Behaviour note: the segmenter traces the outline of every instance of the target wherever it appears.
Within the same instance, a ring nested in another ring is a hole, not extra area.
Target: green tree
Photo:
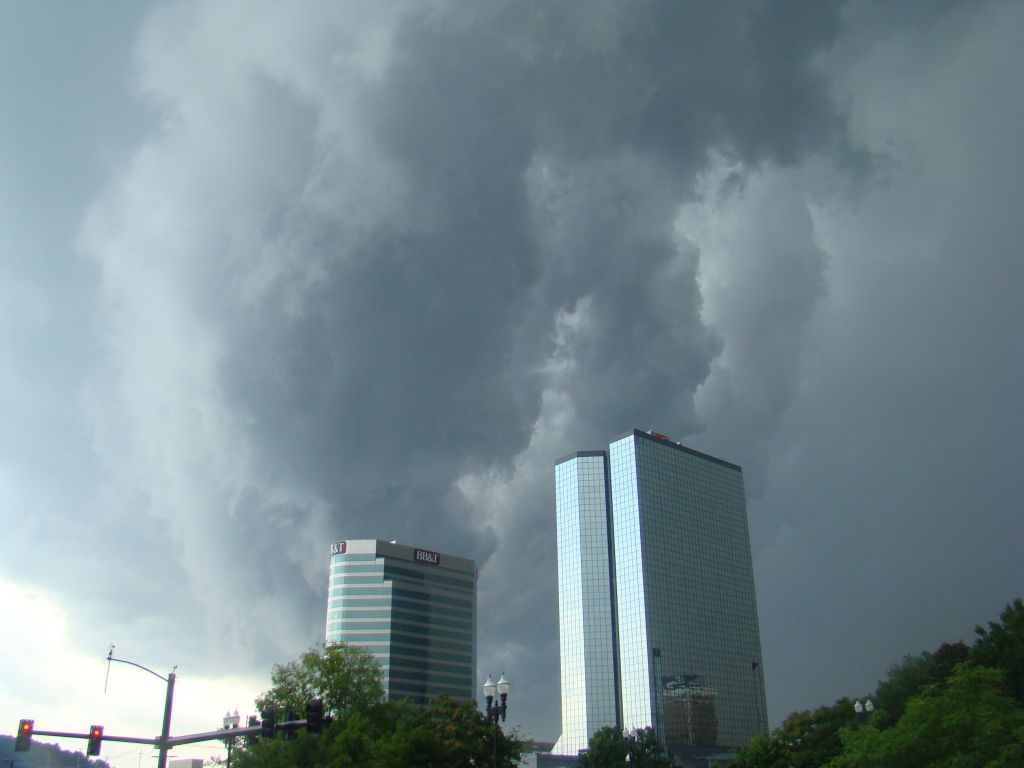
[[[446,697],[437,698],[424,708],[406,702],[383,701],[380,668],[369,653],[345,644],[307,650],[297,661],[273,667],[271,689],[256,699],[257,707],[302,711],[309,698],[320,697],[336,720],[325,727],[319,738],[300,730],[295,740],[262,739],[254,747],[237,750],[236,768],[467,768],[495,764],[501,768],[515,768],[521,759],[523,745],[515,734],[507,734],[483,715],[471,701],[455,701]]]
[[[583,768],[618,768],[625,765],[627,753],[625,737],[621,730],[613,726],[607,726],[597,729],[588,741],[588,750],[581,755],[580,764]]]
[[[630,768],[669,768],[673,764],[666,756],[653,728],[647,727],[630,732],[626,737],[627,756]]]
[[[829,768],[1002,768],[1021,764],[1015,761],[1024,751],[1024,710],[1004,692],[1004,673],[1000,670],[960,663],[945,683],[933,683],[908,702],[904,714],[893,727],[881,731],[873,722],[863,727],[847,729],[843,735],[844,746],[842,754],[827,764]]]
[[[978,637],[973,649],[973,660],[977,663],[1004,670],[1008,687],[1018,702],[1024,703],[1024,602],[1019,598],[1006,606],[1000,615],[1000,622],[990,622],[987,629],[978,626],[975,630]]]
[[[730,768],[791,768],[791,751],[777,736],[777,732],[772,734],[763,734],[754,738],[750,744],[738,753],[735,760],[730,764]],[[806,713],[795,713],[790,715],[790,719],[796,714],[808,714]]]
[[[971,656],[971,649],[963,641],[955,643],[944,643],[931,655],[934,663],[933,672],[933,682],[942,682],[951,677],[957,666],[969,660]]]
[[[281,712],[292,710],[302,715],[307,702],[315,698],[323,699],[325,713],[336,717],[350,710],[369,707],[383,699],[382,670],[371,654],[363,649],[345,644],[333,644],[325,646],[314,646],[300,656],[297,661],[274,666],[271,675],[272,688],[256,698],[255,703],[259,711],[274,709]]]
[[[885,680],[879,683],[874,700],[878,713],[874,722],[881,730],[890,727],[900,719],[909,700],[918,695],[929,685],[945,683],[957,666],[970,658],[971,650],[964,642],[953,643],[944,643],[933,653],[924,652],[917,656],[907,655],[900,663],[890,667]]]
[[[923,652],[916,656],[908,654],[898,663],[890,666],[887,671],[886,679],[880,682],[877,688],[874,702],[879,711],[877,725],[884,728],[895,724],[903,714],[907,703],[927,686],[935,682],[935,663],[931,653]]]
[[[791,713],[779,728],[769,735],[758,737],[748,746],[740,751],[733,765],[737,768],[819,768],[841,753],[843,746],[840,735],[843,729],[856,721],[852,702],[844,697],[831,706],[820,707],[813,712],[804,711]]]
[[[238,752],[237,768],[469,768],[473,766],[491,766],[493,757],[498,768],[516,768],[522,756],[522,743],[513,735],[508,735],[484,717],[472,702],[439,697],[426,707],[417,707],[405,702],[381,702],[365,707],[348,710],[317,739],[301,731],[296,740],[287,742],[280,739],[262,741],[253,748]]]
[[[935,652],[906,657],[890,668],[874,695],[875,713],[867,724],[857,724],[850,699],[841,699],[830,707],[790,714],[778,729],[751,742],[731,764],[736,768],[817,768],[821,766],[927,766],[1000,768],[1004,766],[1024,766],[1024,729],[1019,719],[1024,701],[1024,604],[1018,598],[1001,613],[999,622],[976,628],[978,638],[972,649],[962,642],[942,644]]]
[[[493,760],[500,766],[511,768],[519,764],[523,751],[523,742],[514,734],[506,734],[500,726],[488,720],[472,701],[457,701],[445,696],[439,696],[432,701],[425,711],[425,718],[439,738],[446,760],[444,764],[456,768],[491,765]]]
[[[587,751],[582,754],[580,763],[583,768],[621,768],[625,766],[632,768],[669,768],[671,764],[658,740],[653,728],[642,728],[625,734],[613,726],[606,726],[597,730],[589,741]]]

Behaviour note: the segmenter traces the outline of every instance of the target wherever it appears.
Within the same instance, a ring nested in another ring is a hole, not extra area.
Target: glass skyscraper
[[[738,466],[682,446],[661,435],[634,430],[611,444],[608,451],[584,451],[560,459],[555,468],[562,690],[562,734],[553,751],[569,755],[586,748],[589,737],[601,726],[612,725],[627,730],[652,726],[669,752],[678,758],[707,756],[739,747],[767,729],[760,643],[742,473]]]
[[[596,728],[619,721],[618,671],[614,629],[613,582],[610,542],[611,537],[607,483],[607,455],[602,451],[586,451],[563,460],[556,465],[556,531],[558,548],[562,724],[562,735],[555,749],[555,753],[572,754],[584,747]],[[563,744],[582,745],[560,753]]]
[[[369,650],[382,667],[385,693],[389,700],[407,699],[423,705],[436,695],[444,694],[456,699],[474,699],[476,657],[476,592],[477,570],[473,560],[384,541],[370,540],[345,540],[332,544],[326,628],[326,643],[343,642]]]

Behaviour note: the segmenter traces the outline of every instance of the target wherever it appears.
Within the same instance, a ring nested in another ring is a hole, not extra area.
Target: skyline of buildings
[[[633,429],[603,450],[576,451],[555,463],[555,493],[562,729],[552,755],[576,755],[600,726],[612,725],[627,731],[652,726],[666,751],[678,757],[698,758],[728,753],[768,729],[761,652],[742,471],[739,466],[685,447],[660,434]],[[325,642],[344,642],[367,649],[381,665],[386,698],[425,703],[437,695],[476,699],[476,564],[469,559],[387,541],[362,539],[336,541],[331,548]]]
[[[386,700],[407,699],[421,705],[442,694],[458,699],[474,699],[476,683],[476,602],[477,570],[474,560],[381,540],[341,540],[331,545],[325,643],[345,642],[368,650],[381,666]]]
[[[688,448],[661,435],[634,429],[602,450],[579,451],[559,459],[555,466],[556,535],[558,551],[562,732],[553,752],[572,756],[585,747],[596,729],[609,724],[627,730],[651,726],[670,754],[697,757],[742,746],[768,729],[759,632],[742,471],[738,466]]]

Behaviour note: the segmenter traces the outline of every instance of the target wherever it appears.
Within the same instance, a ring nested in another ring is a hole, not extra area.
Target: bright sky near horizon
[[[115,666],[105,695],[106,647],[164,674],[179,666],[173,732],[207,731],[268,686],[270,668],[323,639],[329,543],[344,538],[389,539],[475,558],[479,566],[479,675],[506,671],[513,684],[508,718],[528,735],[553,742],[559,730],[557,604],[552,464],[569,451],[597,448],[636,426],[744,466],[770,718],[868,692],[900,656],[964,638],[1022,592],[1024,309],[1020,180],[1024,175],[1024,5],[1018,2],[673,3],[341,2],[0,3],[0,603],[8,607],[0,636],[0,733],[33,716],[38,727],[155,735],[161,724],[163,684],[139,670]],[[102,756],[118,768],[135,768],[152,756],[106,744]],[[178,753],[211,757],[215,746]]]

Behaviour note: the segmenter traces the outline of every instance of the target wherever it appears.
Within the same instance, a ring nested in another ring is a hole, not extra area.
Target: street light
[[[858,699],[854,703],[854,710],[858,722],[863,723],[871,714],[874,710],[874,705],[870,698],[867,698],[863,704]]]
[[[240,717],[237,708],[233,713],[229,711],[225,712],[223,719],[223,727],[226,732],[238,728]],[[227,749],[227,761],[226,768],[230,768],[231,764],[231,757],[232,749],[235,743],[236,736],[232,735],[227,735],[224,739]]]
[[[156,741],[156,745],[158,749],[158,757],[157,768],[167,768],[167,761],[174,687],[176,679],[175,671],[177,666],[165,677],[142,665],[132,661],[113,657],[113,651],[115,647],[112,643],[108,651],[107,661],[108,661],[107,678],[108,682],[111,662],[125,663],[146,671],[162,680],[166,683],[166,691],[162,730]],[[106,692],[106,683],[103,691]]]
[[[507,707],[507,700],[510,689],[510,683],[503,672],[496,685],[489,674],[483,685],[486,704],[485,717],[493,723],[492,738],[492,766],[496,767],[496,737],[499,719],[505,722]],[[495,702],[495,693],[499,696],[499,700]]]

